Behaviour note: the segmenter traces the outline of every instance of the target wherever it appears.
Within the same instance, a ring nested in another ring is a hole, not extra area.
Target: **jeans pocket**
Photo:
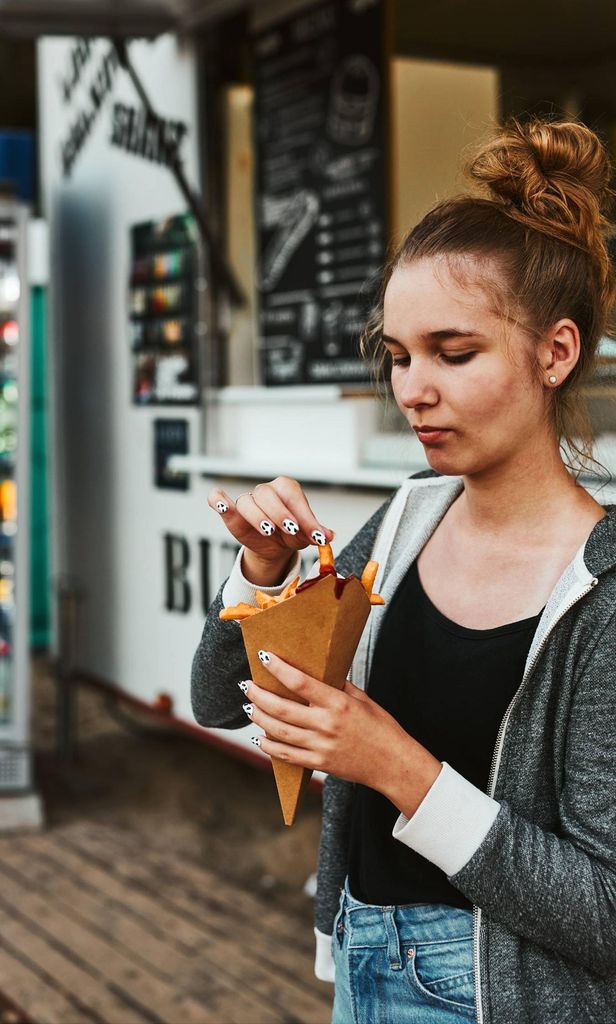
[[[474,1008],[475,1000],[472,937],[460,939],[451,939],[405,946],[404,954],[408,967],[411,984],[435,1005],[446,1005],[453,1009],[464,1011]]]
[[[344,892],[341,892],[338,910],[334,919],[332,929],[332,938],[331,942],[332,956],[333,954],[335,945],[339,942],[339,932],[344,931],[344,926],[342,923],[342,916],[344,908]]]

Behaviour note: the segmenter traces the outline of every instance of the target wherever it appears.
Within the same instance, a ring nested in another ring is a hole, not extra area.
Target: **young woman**
[[[381,314],[364,340],[391,363],[391,385],[398,406],[424,446],[430,469],[407,480],[336,559],[340,574],[360,573],[370,556],[381,564],[377,587],[387,604],[373,609],[344,691],[335,691],[264,651],[269,670],[307,703],[276,698],[247,679],[248,667],[237,623],[218,621],[220,607],[254,599],[256,587],[278,593],[298,570],[300,548],[330,540],[334,534],[316,519],[297,481],[280,477],[235,500],[215,489],[208,498],[243,547],[207,618],[192,672],[193,710],[201,724],[236,729],[250,718],[266,733],[253,739],[268,754],[326,773],[316,903],[317,977],[335,981],[333,1024],[453,1024],[465,1020],[489,1024],[605,1024],[616,1019],[616,505],[601,505],[581,486],[560,453],[592,454],[592,437],[581,389],[593,371],[598,342],[606,329],[616,287],[604,239],[609,163],[598,137],[581,123],[532,119],[524,124],[511,120],[477,153],[469,169],[486,194],[461,196],[438,204],[404,239],[387,270]]]

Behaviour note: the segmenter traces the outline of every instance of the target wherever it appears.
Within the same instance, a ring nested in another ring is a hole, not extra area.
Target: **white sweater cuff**
[[[313,929],[316,939],[316,949],[314,969],[314,973],[319,980],[331,982],[333,983],[335,979],[335,965],[332,953],[332,935],[327,935],[314,927]]]
[[[392,835],[443,870],[449,876],[456,874],[469,860],[484,840],[501,807],[500,803],[475,786],[455,770],[446,762],[442,762],[443,768],[415,812],[410,819],[401,813],[394,825]]]
[[[272,596],[278,596],[295,577],[300,574],[301,566],[301,556],[298,550],[286,578],[280,585],[269,587],[255,585],[244,577],[241,566],[241,561],[245,549],[242,545],[237,556],[228,579],[223,589],[222,595],[223,607],[230,607],[242,603],[247,603],[256,606],[255,592],[258,590]]]

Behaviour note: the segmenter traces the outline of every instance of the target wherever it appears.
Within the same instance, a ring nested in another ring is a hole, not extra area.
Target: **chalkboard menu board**
[[[383,0],[332,0],[304,8],[255,37],[258,263],[260,338],[263,382],[272,385],[367,382],[370,375],[358,352],[358,338],[381,277],[387,239],[387,151]]]

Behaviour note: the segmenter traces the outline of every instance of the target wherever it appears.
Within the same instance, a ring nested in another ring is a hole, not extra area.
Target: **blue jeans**
[[[465,1021],[476,1022],[472,940],[473,915],[471,911],[443,904],[418,903],[395,906],[368,905],[355,900],[349,892],[347,877],[334,923],[332,949],[336,971],[332,1024],[461,1024]]]

